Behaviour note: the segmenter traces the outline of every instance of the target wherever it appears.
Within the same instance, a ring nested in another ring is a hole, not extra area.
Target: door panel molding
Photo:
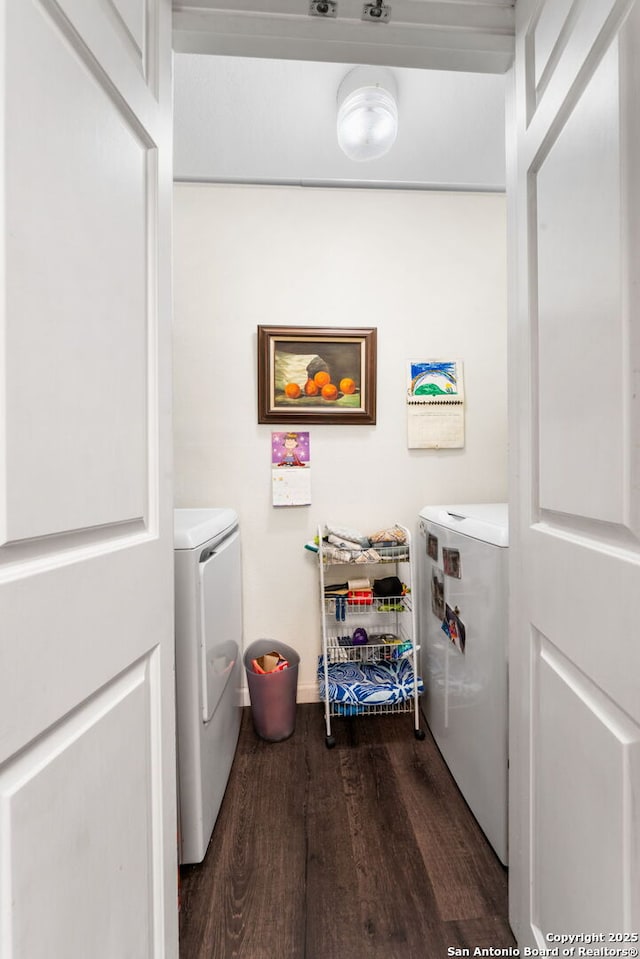
[[[527,106],[526,136],[523,140],[523,161],[527,169],[535,171],[540,166],[605,53],[614,41],[635,0],[605,0],[597,5],[585,0],[579,0],[581,13],[577,27],[572,23],[568,24],[569,36],[543,94],[538,100],[535,93],[535,51],[530,28],[521,43],[525,72],[525,90]]]
[[[640,727],[608,697],[545,636],[534,630],[533,715],[531,735],[533,813],[532,818],[533,843],[530,876],[532,894],[531,913],[540,946],[548,946],[547,933],[590,930],[596,914],[603,931],[636,932],[640,891],[634,870],[633,837],[633,801],[640,793]],[[563,895],[574,886],[576,868],[581,873],[581,896]],[[594,823],[606,824],[606,828],[594,829]]]
[[[529,280],[537,285],[537,373],[539,497],[540,507],[624,526],[624,487],[629,481],[625,466],[628,438],[623,411],[628,402],[622,372],[627,320],[622,310],[620,217],[622,197],[619,170],[620,134],[618,103],[618,50],[615,42],[608,47],[577,102],[536,171],[535,215],[530,218],[537,250],[537,271]]]
[[[101,956],[125,955],[137,944],[136,955],[164,956],[159,932],[163,903],[157,899],[162,887],[162,774],[161,770],[158,650],[139,660],[74,709],[0,767],[0,920],[2,953],[40,959],[54,955],[79,955],[88,929],[93,938],[99,930],[103,941]],[[57,898],[66,899],[72,889],[76,904],[76,920],[71,929]],[[113,887],[126,884],[132,901],[112,896]],[[52,887],[48,878],[54,861],[60,885]],[[116,792],[111,788],[115,776],[121,785]]]
[[[8,374],[4,462],[3,538],[6,543],[30,542],[20,553],[33,555],[40,540],[43,553],[51,554],[56,537],[98,527],[101,541],[106,527],[142,518],[150,527],[157,526],[155,493],[159,456],[157,446],[157,391],[158,341],[157,325],[158,249],[158,161],[155,141],[59,7],[48,0],[43,7],[52,30],[46,31],[41,17],[27,17],[14,29],[32,33],[53,65],[62,63],[79,93],[77,111],[92,105],[102,118],[102,130],[113,152],[109,163],[89,130],[81,137],[72,161],[59,145],[65,131],[72,137],[74,128],[71,103],[64,124],[51,109],[45,123],[29,125],[36,109],[28,109],[18,137],[13,137],[8,164],[9,176],[18,179],[17,156],[27,155],[32,208],[28,208],[26,196],[13,190],[7,200],[7,224],[15,241],[7,247],[9,276],[31,270],[38,283],[9,285],[9,318],[5,343],[13,365]],[[37,135],[48,159],[50,176],[63,183],[71,165],[74,183],[51,200],[52,214],[45,217],[50,189],[39,170],[40,162],[28,146]],[[68,239],[57,240],[68,249],[67,274],[46,269],[46,253],[61,222],[67,222]],[[112,216],[113,224],[105,224],[98,245],[77,242],[92,221],[100,222]],[[63,424],[64,470],[53,468],[60,442],[55,424]],[[28,444],[24,442],[24,410],[31,408]],[[12,68],[28,82],[29,66],[20,67],[17,57]],[[73,336],[73,354],[63,348],[65,332]],[[39,91],[27,88],[26,105],[36,101]],[[37,237],[27,260],[24,253],[29,235]],[[103,312],[102,302],[110,285],[110,313]],[[80,213],[74,189],[87,195]],[[111,394],[111,406],[107,410],[102,397]],[[140,375],[141,363],[146,367],[147,383]],[[29,501],[22,500],[26,489],[32,491]],[[20,110],[18,99],[9,109]],[[52,86],[61,81],[52,75]]]
[[[0,953],[36,959],[135,956],[174,959],[178,956],[175,748],[170,386],[171,238],[171,4],[163,0],[0,0],[1,56],[0,105],[6,148],[0,158],[1,283],[0,407],[0,615],[6,640],[0,647]]]
[[[136,546],[157,538],[157,523],[150,527],[142,516],[132,520],[101,527],[87,528],[33,540],[9,541],[0,545],[0,583],[10,581],[24,575],[32,575],[83,560],[92,559],[119,549]]]
[[[146,58],[147,12],[145,0],[133,0],[126,9],[121,0],[105,0],[106,8],[113,14],[113,21],[117,29],[122,31],[123,38],[128,46],[134,59],[139,59],[142,75],[146,76],[145,62]]]
[[[77,0],[33,0],[59,30],[111,100],[138,138],[142,146],[149,150],[156,147],[157,139],[154,134],[154,128],[157,124],[157,114],[146,109],[136,110],[137,102],[132,103],[130,98],[124,94],[118,81],[109,71],[109,62],[104,56],[98,57],[88,37],[80,31],[81,13],[86,12],[80,3],[80,9],[76,12]],[[158,18],[148,17],[147,34],[151,36],[154,22]],[[140,73],[136,70],[132,85],[134,88],[140,84]],[[107,33],[113,35],[115,25],[110,21]],[[147,84],[143,83],[143,89],[147,92]],[[113,21],[117,20],[114,12]]]
[[[581,0],[553,0],[544,0],[540,7],[538,14],[533,20],[529,32],[531,53],[527,81],[529,88],[529,102],[538,105],[570,39],[571,33],[581,10]]]
[[[582,538],[542,530],[540,524],[529,529],[526,561],[523,571],[528,584],[529,610],[527,614],[530,622],[559,648],[563,654],[630,717],[640,725],[640,700],[638,696],[638,677],[640,673],[640,644],[631,642],[636,622],[640,620],[640,592],[635,588],[640,575],[639,554],[612,549],[609,544],[596,544]],[[624,669],[612,651],[618,634],[630,641],[625,644]]]
[[[557,35],[547,37],[548,59],[535,70],[534,30],[543,7],[537,0],[517,0],[514,86],[513,155],[510,170],[512,265],[516,274],[511,301],[511,421],[510,600],[510,920],[519,945],[549,948],[544,934],[597,928],[613,932],[636,931],[640,922],[640,700],[638,694],[640,653],[634,627],[640,615],[640,457],[637,444],[638,402],[634,392],[640,361],[640,299],[636,278],[640,239],[639,134],[638,129],[640,2],[555,3]],[[598,404],[600,390],[584,387],[600,371],[613,388],[604,396],[602,420],[576,402],[570,417],[557,410],[567,395]],[[564,386],[558,378],[570,362],[575,364]]]
[[[637,561],[640,550],[640,538],[634,529],[627,525],[604,522],[596,519],[575,514],[556,512],[552,510],[540,509],[536,520],[532,525],[532,529],[541,533],[565,538],[569,542],[591,548],[600,549],[609,554],[632,561]]]
[[[576,105],[561,114],[536,156],[535,167],[529,172],[529,271],[532,377],[543,412],[532,410],[536,448],[530,453],[537,466],[533,506],[535,518],[554,517],[549,521],[602,539],[608,527],[614,544],[631,548],[640,533],[640,508],[637,495],[640,473],[640,457],[635,439],[638,414],[631,383],[640,358],[640,342],[632,327],[638,299],[621,246],[625,240],[638,250],[638,241],[633,232],[633,210],[640,208],[639,195],[629,167],[621,166],[618,157],[623,146],[628,149],[635,130],[630,112],[640,93],[640,85],[625,44],[625,31],[602,51]],[[597,143],[588,150],[584,145],[597,129]],[[597,358],[591,351],[594,340],[600,343]],[[540,380],[541,367],[548,377],[543,385]],[[540,349],[546,351],[541,366]],[[589,335],[582,334],[589,322]],[[568,416],[572,428],[564,426]]]
[[[168,38],[163,35],[159,8],[166,0],[141,0],[145,5],[143,49],[139,52],[137,40],[128,36],[130,31],[113,5],[112,0],[96,0],[92,4],[82,0],[35,0],[48,15],[64,26],[65,32],[76,35],[112,81],[145,129],[151,130],[163,121],[158,109],[161,80],[159,62],[160,45]],[[152,100],[147,96],[151,92]]]

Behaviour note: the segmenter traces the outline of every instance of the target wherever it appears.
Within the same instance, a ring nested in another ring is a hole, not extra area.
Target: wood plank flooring
[[[425,742],[414,739],[411,716],[349,718],[335,720],[336,748],[325,749],[322,705],[298,705],[295,734],[284,743],[272,744],[260,740],[254,732],[249,708],[244,710],[238,749],[216,827],[204,863],[181,869],[180,959],[439,959],[448,955],[447,948],[504,947],[516,946],[507,920],[507,873],[496,858],[460,794],[428,731]]]

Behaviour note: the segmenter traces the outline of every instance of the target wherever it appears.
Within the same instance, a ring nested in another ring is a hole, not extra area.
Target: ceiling
[[[310,6],[327,0],[174,0],[175,146],[175,178],[181,180],[383,186],[438,189],[503,190],[505,185],[504,134],[505,72],[512,62],[514,39],[514,0],[389,0],[388,22],[363,20],[363,0],[335,0],[335,17],[310,16]],[[336,96],[339,83],[355,63],[391,66],[398,86],[399,132],[395,145],[385,157],[361,163],[346,159],[336,143]]]
[[[389,13],[389,19],[363,19],[364,0],[334,0],[335,16],[314,16],[309,13],[318,6],[307,0],[173,0],[174,49],[179,52],[368,64],[475,72],[504,73],[512,63],[514,42],[515,0],[388,0],[388,11],[381,0],[373,0],[372,6]]]

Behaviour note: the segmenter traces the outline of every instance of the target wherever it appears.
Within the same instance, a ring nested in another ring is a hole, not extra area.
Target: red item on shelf
[[[353,605],[371,605],[373,602],[373,589],[367,589],[365,590],[349,590],[347,597],[349,603]]]

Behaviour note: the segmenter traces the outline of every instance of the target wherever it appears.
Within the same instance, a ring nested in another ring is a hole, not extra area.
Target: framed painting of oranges
[[[357,424],[373,425],[376,421],[377,328],[326,328],[322,327],[258,326],[258,423]]]

